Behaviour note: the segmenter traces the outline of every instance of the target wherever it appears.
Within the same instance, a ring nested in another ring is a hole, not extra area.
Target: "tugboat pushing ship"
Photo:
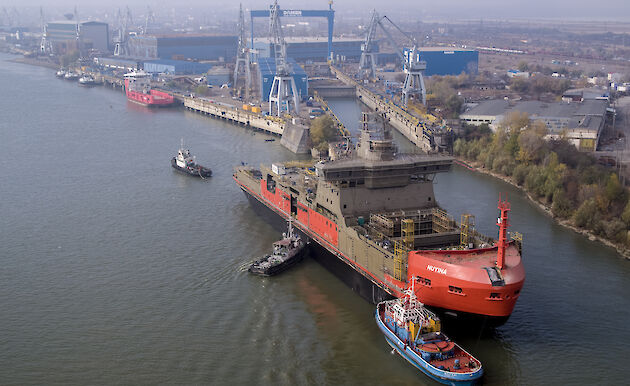
[[[475,231],[471,215],[463,215],[460,225],[439,207],[434,197],[433,180],[436,174],[449,171],[452,165],[451,157],[421,154],[398,154],[389,131],[379,125],[374,128],[372,115],[364,114],[359,142],[355,148],[331,155],[331,161],[317,163],[314,168],[292,167],[278,164],[258,169],[246,166],[236,167],[233,177],[253,205],[285,221],[290,218],[297,229],[314,242],[315,252],[313,256],[363,297],[374,303],[402,296],[412,281],[416,281],[415,291],[420,301],[432,309],[458,318],[482,320],[486,326],[497,326],[506,322],[513,310],[525,279],[525,273],[521,258],[519,238],[509,239],[507,230],[510,205],[499,197],[499,240],[494,240]]]
[[[305,253],[306,243],[302,240],[300,236],[295,234],[290,220],[289,219],[288,231],[283,234],[283,238],[273,244],[273,252],[253,262],[248,270],[251,273],[263,276],[271,276],[279,273],[294,265],[302,259]]]

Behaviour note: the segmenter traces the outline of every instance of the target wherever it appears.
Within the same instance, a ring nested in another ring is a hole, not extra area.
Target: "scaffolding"
[[[407,271],[407,258],[409,251],[403,244],[397,241],[394,241],[394,279],[401,281],[406,281]]]
[[[515,243],[515,244],[517,247],[520,255],[522,253],[522,249],[523,235],[519,232],[511,232],[511,238]]]
[[[433,225],[433,233],[441,233],[451,231],[453,228],[454,222],[452,218],[447,214],[447,212],[435,206],[432,213]]]
[[[460,246],[463,250],[469,248],[471,243],[474,243],[474,238],[475,230],[474,232],[475,223],[475,219],[474,215],[468,214],[462,214],[461,219],[460,227],[461,231],[460,236]]]
[[[415,235],[414,237],[415,227],[414,220],[409,218],[401,220],[401,229],[402,243],[404,247],[410,250],[414,250],[414,245]]]

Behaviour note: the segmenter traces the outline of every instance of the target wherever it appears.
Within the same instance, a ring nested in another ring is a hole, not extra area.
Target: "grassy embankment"
[[[542,206],[563,225],[567,226],[581,233],[585,233],[615,247],[624,257],[630,257],[630,206],[628,190],[621,184],[618,175],[614,172],[597,164],[594,158],[587,154],[579,152],[564,139],[548,141],[543,138],[546,133],[546,126],[541,122],[531,122],[525,113],[513,113],[507,117],[497,131],[493,133],[486,127],[469,129],[463,137],[456,140],[454,147],[454,154],[484,171],[501,178],[523,189],[531,199]]]

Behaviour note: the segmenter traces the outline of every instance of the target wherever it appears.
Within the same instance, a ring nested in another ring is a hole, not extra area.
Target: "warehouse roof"
[[[498,99],[494,100],[490,100],[482,102],[476,106],[467,111],[461,115],[482,116],[497,116],[503,114],[510,107],[509,102],[503,99]]]
[[[606,100],[588,100],[578,103],[574,103],[556,102],[550,103],[538,101],[522,101],[512,105],[507,101],[502,99],[494,100],[485,101],[465,112],[462,116],[496,116],[504,114],[510,111],[518,111],[527,113],[532,116],[542,117],[569,118],[578,115],[603,115],[606,107]]]

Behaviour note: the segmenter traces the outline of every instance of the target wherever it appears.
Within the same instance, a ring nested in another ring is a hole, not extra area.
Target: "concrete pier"
[[[287,123],[281,119],[273,117],[268,117],[258,114],[246,111],[233,106],[213,101],[208,99],[196,97],[184,97],[184,106],[189,110],[232,122],[238,124],[250,127],[254,129],[263,131],[281,136],[284,132]]]

